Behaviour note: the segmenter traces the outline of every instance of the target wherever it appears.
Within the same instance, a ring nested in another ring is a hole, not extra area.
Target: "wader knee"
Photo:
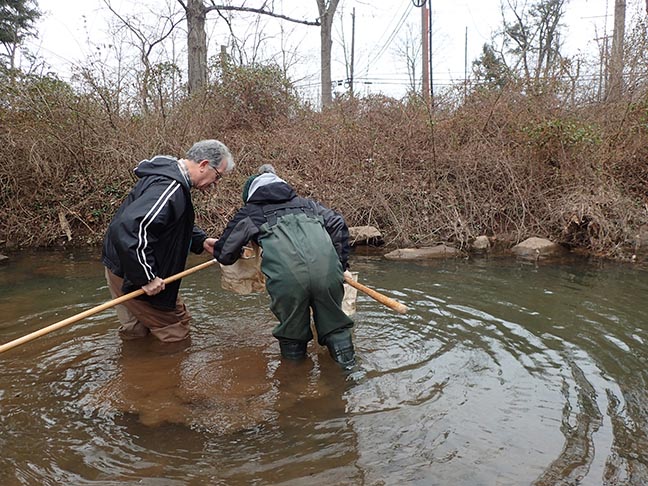
[[[279,343],[281,354],[284,358],[291,360],[300,360],[305,358],[307,349],[307,342],[287,339],[279,339]]]
[[[355,355],[351,332],[349,329],[341,329],[324,336],[323,340],[328,349],[331,356],[334,360],[345,368],[353,366],[355,363]]]

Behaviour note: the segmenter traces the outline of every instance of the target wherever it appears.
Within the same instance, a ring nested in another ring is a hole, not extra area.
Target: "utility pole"
[[[434,94],[433,71],[433,65],[432,60],[433,56],[432,41],[432,0],[429,0],[428,17],[428,31],[427,29],[428,37],[429,62],[430,82],[430,93],[431,107],[434,108]]]
[[[465,36],[464,59],[464,91],[463,95],[464,99],[464,103],[465,103],[467,94],[467,87],[468,65],[468,28],[466,25],[465,30]]]
[[[351,50],[350,77],[349,81],[350,91],[350,97],[353,98],[354,96],[354,56],[355,34],[355,6],[352,11],[352,31]]]
[[[620,101],[624,88],[623,70],[624,66],[624,39],[625,27],[626,5],[626,0],[615,0],[614,18],[614,22],[611,51],[609,59],[608,81],[606,96],[606,100],[611,101]]]
[[[421,34],[422,44],[422,96],[429,102],[430,100],[430,72],[428,67],[429,51],[428,30],[429,32],[427,2],[424,0],[421,6],[422,36]]]
[[[593,39],[599,43],[599,57],[600,55],[599,67],[598,86],[597,101],[601,102],[607,91],[608,68],[609,56],[609,50],[608,43],[610,36],[605,34],[604,36]]]

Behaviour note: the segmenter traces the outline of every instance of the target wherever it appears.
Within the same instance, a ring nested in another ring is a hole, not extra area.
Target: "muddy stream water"
[[[639,485],[648,484],[648,270],[629,266],[578,261],[525,263],[505,258],[408,263],[387,262],[380,255],[356,254],[350,259],[360,281],[411,307],[409,315],[398,314],[359,293],[354,334],[358,361],[355,370],[345,374],[317,344],[311,344],[304,363],[283,362],[271,331],[275,322],[265,294],[241,296],[220,289],[220,270],[214,266],[183,279],[182,294],[194,318],[190,343],[166,346],[151,340],[121,342],[114,310],[109,310],[0,354],[0,486],[29,485],[357,485]],[[4,343],[110,300],[97,253],[63,251],[19,253],[0,269],[0,343]],[[207,257],[191,257],[190,266],[206,261]]]

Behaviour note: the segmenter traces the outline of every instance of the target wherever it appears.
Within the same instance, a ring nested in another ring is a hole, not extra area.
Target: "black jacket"
[[[282,212],[303,208],[310,212],[323,218],[325,228],[337,253],[343,269],[348,269],[349,245],[349,234],[347,226],[341,215],[310,199],[297,196],[293,188],[284,181],[273,174],[264,174],[261,178],[265,179],[248,199],[244,207],[240,209],[230,221],[215,246],[214,257],[221,263],[225,265],[233,264],[240,256],[242,248],[247,242],[251,240],[263,247],[259,241],[260,227],[275,215],[281,217]]]
[[[135,168],[135,174],[140,178],[118,210],[108,228],[103,244],[102,263],[114,274],[124,278],[123,292],[128,292],[138,289],[156,277],[166,278],[184,270],[188,252],[201,253],[206,234],[194,225],[195,216],[190,191],[190,183],[181,171],[175,158],[156,155],[152,160],[144,160]],[[170,308],[175,307],[180,281],[176,281],[166,286],[164,291],[154,296],[142,298],[159,307]]]

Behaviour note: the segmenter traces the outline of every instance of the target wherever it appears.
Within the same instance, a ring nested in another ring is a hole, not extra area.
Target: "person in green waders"
[[[271,333],[278,339],[282,356],[287,359],[298,360],[306,356],[307,344],[313,337],[310,325],[311,310],[319,344],[327,347],[332,358],[346,369],[356,363],[351,331],[354,321],[342,311],[344,271],[348,269],[349,235],[347,226],[341,215],[310,199],[299,197],[291,186],[277,176],[273,167],[267,163],[244,183],[243,194],[244,205],[229,222],[214,247],[214,256],[222,265],[231,265],[240,257],[243,247],[252,240],[262,248],[261,269],[266,278],[266,288],[271,299],[271,310],[279,321]]]

